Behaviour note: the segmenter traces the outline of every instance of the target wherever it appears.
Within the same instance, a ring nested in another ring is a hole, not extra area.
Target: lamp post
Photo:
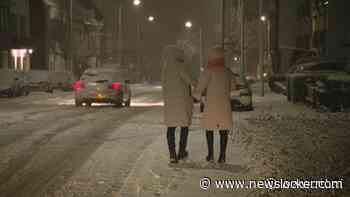
[[[264,15],[263,15],[259,17],[262,23],[261,25],[260,23],[260,31],[261,35],[266,34],[265,38],[262,38],[262,36],[260,36],[261,41],[260,42],[261,46],[260,47],[261,50],[259,56],[260,54],[259,62],[260,60],[260,67],[261,65],[260,71],[261,85],[262,83],[261,90],[261,95],[264,96],[265,92],[265,87],[264,85],[265,79],[267,76],[267,74],[265,70],[266,69],[265,66],[271,63],[270,61],[271,57],[270,50],[270,21],[268,17]]]
[[[34,51],[33,49],[28,49],[28,66],[27,71],[30,71],[31,69],[31,60],[32,62],[31,58]]]
[[[123,23],[122,19],[123,15],[123,7],[121,3],[120,4],[119,6],[118,10],[119,8],[118,15],[118,52],[119,52],[118,54],[119,58],[118,56],[119,65],[122,66],[123,60],[123,51],[122,53],[123,47]]]
[[[265,45],[263,37],[264,32],[263,29],[263,24],[266,20],[266,16],[263,15],[259,17],[261,22],[259,25],[259,59],[260,73],[259,73],[261,84],[261,95],[263,98],[265,94],[264,73],[265,55],[264,51],[265,47]],[[260,10],[262,6],[262,0],[260,0]],[[261,14],[261,11],[260,12]]]
[[[221,4],[222,8],[221,7],[222,11],[221,9],[222,14],[221,23],[222,38],[221,42],[222,46],[222,48],[224,48],[225,42],[225,30],[226,32],[225,26],[226,10],[226,1],[224,0],[222,0]]]
[[[141,39],[141,29],[140,25],[139,12],[137,11],[136,15],[137,27],[136,46],[137,48],[136,53],[137,65],[140,66],[141,66],[141,58],[140,50],[141,46],[140,48],[141,43],[140,45]],[[133,3],[136,8],[140,7],[141,5],[141,0],[134,0]]]
[[[199,46],[200,44],[199,49],[199,59],[200,69],[202,68],[203,64],[203,33],[202,28],[203,27],[199,26]],[[187,29],[191,29],[193,26],[193,25],[191,21],[187,21],[185,24],[185,26]]]
[[[242,81],[246,81],[245,72],[245,10],[245,0],[241,0],[239,1],[241,13],[241,28],[240,26],[241,30],[241,62],[240,73],[241,79]]]
[[[73,40],[73,0],[70,0],[69,11],[69,18],[70,16],[69,22],[70,26],[69,24],[69,68],[68,68],[71,73],[73,70],[73,42],[72,44]]]

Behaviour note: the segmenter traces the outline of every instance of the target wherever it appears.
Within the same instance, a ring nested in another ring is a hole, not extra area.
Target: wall
[[[328,28],[329,30],[326,35],[327,43],[327,52],[328,56],[335,57],[350,57],[349,47],[346,47],[346,43],[350,43],[350,19],[349,21],[350,14],[349,10],[350,2],[349,0],[334,0],[329,2],[329,9]]]

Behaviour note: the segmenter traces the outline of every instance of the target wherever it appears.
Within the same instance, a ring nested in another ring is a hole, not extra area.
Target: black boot
[[[187,127],[182,127],[181,130],[179,146],[178,159],[179,160],[186,159],[188,156],[188,152],[186,151],[188,135],[189,131],[189,128]]]
[[[176,153],[175,137],[175,133],[176,127],[168,127],[167,132],[167,140],[169,152],[170,158],[170,163],[177,163],[178,161]]]
[[[212,162],[214,159],[214,136],[213,131],[211,131],[207,130],[206,133],[207,142],[208,150],[208,154],[206,158],[206,159],[208,162]]]
[[[228,131],[226,130],[221,130],[220,133],[220,157],[219,155],[218,163],[225,163],[226,161],[226,151],[228,139]]]

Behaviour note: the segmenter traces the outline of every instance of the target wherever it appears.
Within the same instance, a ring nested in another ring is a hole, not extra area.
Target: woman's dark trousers
[[[176,151],[175,135],[176,127],[168,127],[167,132],[167,139],[170,156],[170,159],[173,160],[182,159],[188,156],[186,155],[188,154],[186,150],[187,144],[188,135],[189,131],[188,127],[181,127],[180,139],[179,146],[179,151],[177,156]]]
[[[218,162],[220,163],[224,163],[226,160],[226,151],[228,139],[228,135],[229,131],[225,130],[221,130],[219,131],[220,135],[220,154]],[[213,131],[207,129],[206,134],[208,148],[208,152],[207,161],[213,161],[214,159],[214,135]]]

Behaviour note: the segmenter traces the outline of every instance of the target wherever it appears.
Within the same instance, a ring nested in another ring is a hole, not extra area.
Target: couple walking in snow
[[[229,131],[233,129],[233,124],[230,98],[230,94],[233,77],[231,70],[225,67],[224,54],[224,50],[220,47],[215,47],[209,50],[208,63],[204,70],[201,73],[198,82],[191,77],[190,67],[186,63],[184,50],[179,47],[174,45],[165,48],[163,56],[162,84],[163,88],[164,108],[164,121],[167,128],[167,139],[170,157],[170,163],[175,163],[188,157],[189,155],[186,148],[189,131],[189,127],[191,124],[193,108],[193,98],[200,100],[202,95],[206,95],[204,112],[201,119],[201,127],[205,129],[208,148],[208,152],[206,160],[210,162],[214,162],[214,130],[220,133],[220,154],[218,160],[219,163],[225,163],[226,159],[226,150]],[[180,136],[179,151],[176,153],[175,132],[176,128],[181,128]]]

